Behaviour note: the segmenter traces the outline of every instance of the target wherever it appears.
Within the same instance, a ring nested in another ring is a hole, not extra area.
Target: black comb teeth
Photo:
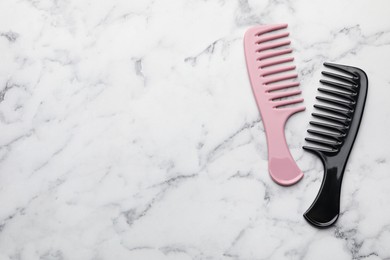
[[[327,227],[335,223],[338,217],[340,208],[340,195],[342,179],[346,164],[358,131],[364,109],[368,86],[368,81],[367,76],[364,71],[358,68],[349,66],[329,63],[324,63],[325,67],[335,70],[336,72],[323,71],[322,75],[326,78],[319,80],[323,86],[318,89],[321,95],[316,97],[319,103],[313,106],[318,111],[311,114],[316,119],[309,124],[314,128],[306,130],[311,136],[304,139],[314,146],[304,146],[303,149],[307,150],[317,155],[323,163],[325,171],[321,187],[316,199],[304,215],[305,219],[314,226],[322,228]]]
[[[325,148],[330,149],[328,152],[334,153],[342,145],[348,131],[352,116],[355,110],[360,84],[359,85],[360,78],[352,73],[343,69],[339,65],[328,63],[324,63],[325,67],[332,68],[340,71],[350,76],[346,76],[330,72],[324,71],[321,74],[330,79],[331,80],[325,80],[321,79],[320,82],[328,88],[319,87],[318,90],[322,95],[315,98],[324,104],[317,104],[313,106],[321,113],[312,113],[312,116],[321,121],[311,121],[310,124],[311,125],[326,131],[308,129],[308,134],[309,133],[315,136],[325,138],[330,135],[338,137],[336,141],[325,141],[320,139],[310,138],[305,138],[306,141],[316,145],[316,147],[308,146],[302,147],[307,150],[319,151],[319,149],[323,152]]]

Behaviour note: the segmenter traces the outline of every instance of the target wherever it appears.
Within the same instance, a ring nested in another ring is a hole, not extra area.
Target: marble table
[[[18,0],[1,0],[0,8],[0,260],[109,260],[266,259],[390,259],[390,126],[390,1],[248,0],[168,1]],[[301,216],[313,201],[321,184],[323,169],[319,159],[302,150],[324,61],[353,65],[363,68],[369,76],[370,86],[362,125],[345,173],[341,201],[342,213],[336,225],[326,230],[319,230],[309,225]],[[298,183],[288,188],[274,184],[267,173],[267,149],[263,126],[250,88],[243,52],[243,34],[251,25],[288,23],[296,65],[307,110],[290,118],[286,127],[286,136],[291,152],[306,176]]]

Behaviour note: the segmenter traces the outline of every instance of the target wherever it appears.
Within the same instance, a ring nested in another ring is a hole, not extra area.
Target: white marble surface
[[[185,1],[71,0],[1,0],[0,9],[0,260],[77,260],[130,259],[134,260],[241,259],[390,259],[390,143],[389,134],[390,34],[390,1],[248,0]],[[316,195],[322,178],[322,164],[317,158],[301,150],[324,60],[359,66],[369,74],[370,88],[361,129],[346,171],[341,199],[342,215],[335,226],[326,230],[318,230],[308,225],[302,216]],[[306,177],[296,185],[288,188],[277,186],[268,176],[265,136],[248,80],[243,53],[243,33],[252,25],[288,22],[295,57],[307,110],[290,118],[286,129],[288,143]]]

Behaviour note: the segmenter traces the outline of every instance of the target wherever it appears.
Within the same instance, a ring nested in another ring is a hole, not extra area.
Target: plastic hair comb
[[[285,55],[292,53],[292,49],[285,46],[290,45],[290,41],[284,38],[288,37],[289,32],[280,32],[279,30],[287,28],[287,24],[282,24],[278,25],[262,25],[251,28],[245,33],[244,40],[246,63],[251,84],[257,105],[260,111],[266,134],[268,150],[268,166],[270,175],[275,182],[281,185],[291,185],[297,182],[303,177],[303,173],[299,168],[291,155],[285,139],[284,131],[285,123],[292,114],[305,110],[305,106],[290,106],[302,102],[304,98],[292,97],[301,94],[300,89],[293,88],[299,86],[299,82],[294,81],[298,74],[290,72],[296,68],[291,63],[294,58]]]
[[[321,159],[325,170],[322,184],[316,199],[304,215],[305,219],[314,226],[322,228],[328,227],[335,223],[339,216],[341,187],[344,170],[358,132],[364,109],[368,88],[368,81],[366,73],[359,68],[342,65],[328,63],[324,63],[324,66],[340,72],[339,74],[323,71],[322,75],[333,80],[319,80],[322,84],[328,86],[328,88],[320,88],[317,90],[325,96],[318,96],[315,98],[326,105],[314,105],[314,107],[322,113],[314,113],[311,115],[321,121],[311,121],[310,125],[322,130],[309,129],[308,131],[313,137],[305,138],[306,141],[315,145],[314,147],[303,146],[303,148],[315,154]]]

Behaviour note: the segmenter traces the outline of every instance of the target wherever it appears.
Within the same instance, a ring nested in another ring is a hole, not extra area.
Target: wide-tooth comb
[[[290,34],[287,32],[280,32],[279,30],[287,28],[287,24],[282,24],[278,25],[264,25],[251,28],[245,33],[244,40],[245,55],[248,72],[252,88],[256,101],[258,107],[260,111],[266,134],[268,149],[268,166],[270,175],[275,182],[281,185],[291,185],[299,181],[303,176],[303,174],[292,157],[287,145],[284,133],[284,127],[287,120],[292,114],[305,110],[305,106],[290,106],[302,102],[303,98],[294,97],[302,92],[295,87],[299,86],[299,82],[293,80],[297,78],[297,73],[290,72],[295,70],[295,66],[286,64],[293,61],[293,57],[287,57],[286,54],[290,54],[293,50],[285,46],[290,45],[290,41],[285,39]]]
[[[356,138],[363,113],[368,89],[368,81],[366,73],[359,68],[348,66],[328,63],[324,63],[324,66],[343,73],[339,74],[323,71],[322,73],[326,79],[321,79],[320,82],[328,88],[318,88],[318,91],[325,95],[316,97],[323,105],[318,104],[313,106],[320,112],[311,114],[321,121],[311,121],[310,125],[314,126],[319,129],[309,129],[308,132],[314,137],[305,138],[306,141],[316,146],[304,146],[303,149],[307,150],[319,156],[324,166],[324,177],[321,187],[317,196],[313,203],[304,215],[305,219],[314,226],[322,228],[328,227],[335,223],[339,216],[340,204],[340,197],[342,180],[346,164]]]

